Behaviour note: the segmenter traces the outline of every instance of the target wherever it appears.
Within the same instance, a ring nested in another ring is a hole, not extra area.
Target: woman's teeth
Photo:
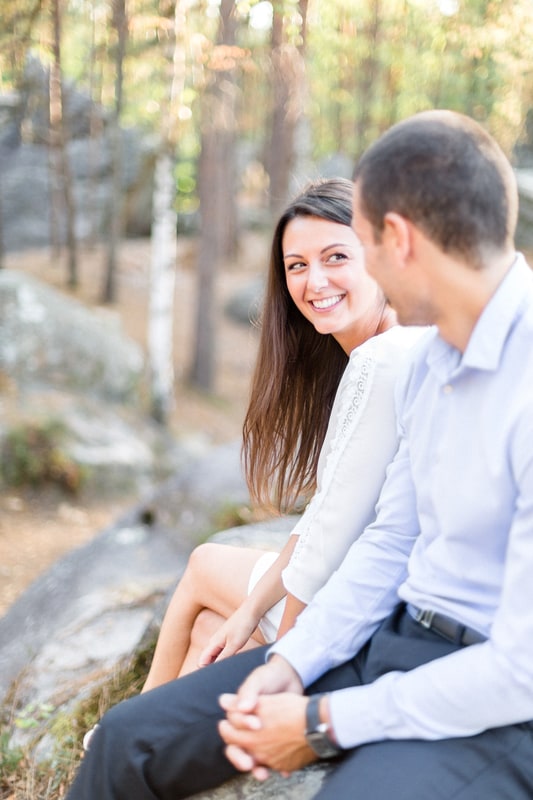
[[[336,304],[342,299],[343,295],[338,295],[336,296],[330,297],[318,300],[312,300],[311,303],[314,308],[320,309],[326,309]]]

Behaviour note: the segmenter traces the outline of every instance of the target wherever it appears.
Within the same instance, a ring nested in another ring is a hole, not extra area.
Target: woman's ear
[[[382,236],[382,240],[384,244],[402,263],[408,260],[412,248],[412,237],[411,226],[409,222],[406,218],[395,212],[387,212],[384,217],[384,226]]]

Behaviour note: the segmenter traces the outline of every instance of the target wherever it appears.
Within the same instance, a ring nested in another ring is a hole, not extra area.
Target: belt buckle
[[[421,626],[427,629],[431,629],[435,612],[431,610],[423,609],[418,609],[416,614],[415,619]]]

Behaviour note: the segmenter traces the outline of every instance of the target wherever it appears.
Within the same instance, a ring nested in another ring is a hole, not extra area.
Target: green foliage
[[[60,712],[55,715],[55,709],[50,704],[29,705],[20,710],[12,709],[11,716],[15,727],[42,729],[44,721],[47,733],[54,739],[53,756],[49,762],[36,764],[29,752],[10,746],[10,725],[6,721],[0,735],[0,798],[11,798],[19,800],[58,800],[64,796],[76,772],[82,752],[81,743],[84,733],[92,727],[110,707],[129,697],[138,694],[147,676],[156,638],[156,630],[147,639],[144,645],[132,659],[106,678],[88,697],[81,701],[73,712]]]
[[[30,703],[18,712],[15,718],[14,723],[16,727],[25,730],[38,727],[41,723],[50,717],[54,710],[54,705],[42,703],[38,704]]]
[[[19,748],[11,748],[9,744],[9,733],[6,731],[0,733],[0,789],[5,778],[17,770],[22,762],[23,756],[22,750]]]
[[[533,26],[530,0],[342,0],[309,0],[305,54],[307,107],[312,153],[316,160],[335,152],[355,157],[385,128],[407,115],[431,107],[447,107],[470,114],[485,124],[509,153],[516,142],[533,99],[533,70],[530,56]],[[197,180],[202,98],[217,67],[224,60],[216,41],[218,6],[201,0],[129,0],[128,5],[128,37],[124,65],[124,107],[121,121],[161,135],[162,121],[170,116],[177,128],[177,211],[191,211],[197,206]],[[272,117],[271,25],[265,0],[235,0],[236,44],[231,71],[239,91],[238,136],[254,145],[256,155],[267,151]],[[111,22],[113,4],[105,0],[75,0],[63,5],[63,67],[65,76],[91,92],[93,99],[111,110],[114,103],[116,33]],[[9,33],[0,34],[0,89],[7,91],[19,85],[25,57],[29,52],[49,61],[50,22],[49,7],[38,0],[4,0],[4,30]],[[284,14],[287,46],[299,46],[303,40],[297,0],[281,0],[275,4]],[[175,95],[170,96],[170,86],[177,67],[184,76]]]
[[[61,448],[64,435],[64,428],[60,421],[52,419],[46,421],[25,423],[12,428],[5,437],[0,447],[0,475],[5,484],[13,486],[27,485],[35,487],[45,484],[55,484],[72,493],[79,491],[84,478],[83,469]]]

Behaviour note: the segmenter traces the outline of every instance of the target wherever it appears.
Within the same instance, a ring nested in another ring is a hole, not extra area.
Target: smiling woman
[[[370,337],[388,329],[394,317],[392,310],[388,307],[378,286],[365,270],[363,252],[360,242],[353,230],[345,225],[314,216],[301,217],[292,220],[287,224],[283,237],[283,248],[287,287],[295,306],[320,334],[331,334],[347,355]]]
[[[362,247],[351,227],[353,186],[349,180],[333,179],[313,182],[286,208],[274,231],[261,325],[261,335],[249,406],[244,425],[243,456],[250,494],[257,503],[285,511],[312,496],[310,504],[280,554],[210,543],[196,549],[168,607],[144,691],[207,663],[273,639],[293,624],[295,617],[337,566],[349,546],[371,518],[387,465],[395,451],[397,439],[393,397],[394,378],[419,331],[397,327],[395,316],[376,284],[365,271]]]
[[[238,651],[271,641],[292,625],[299,612],[339,564],[349,546],[371,519],[387,466],[397,447],[393,392],[396,375],[420,331],[397,326],[395,316],[375,284],[365,271],[361,246],[351,227],[353,186],[348,180],[334,179],[312,183],[288,207],[277,224],[273,238],[261,327],[261,335],[249,406],[244,425],[243,458],[250,492],[255,501],[284,511],[311,497],[311,501],[280,554],[210,543],[195,549],[167,610],[144,691]]]

